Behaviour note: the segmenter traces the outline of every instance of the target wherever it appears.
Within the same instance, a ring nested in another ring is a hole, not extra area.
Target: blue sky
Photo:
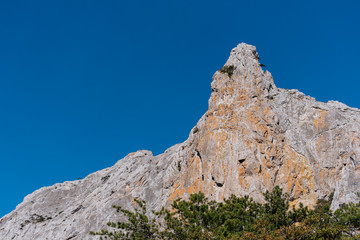
[[[360,65],[360,32],[359,1],[187,1],[125,1],[120,0],[86,1],[69,0],[57,1],[29,1],[8,0],[0,2],[0,177],[0,217],[14,209],[26,195],[41,187],[65,181],[84,177],[93,172],[110,166],[129,153],[141,149],[151,150],[155,154],[160,154],[167,148],[186,139],[190,130],[207,109],[211,79],[214,72],[222,67],[229,55],[231,49],[242,41],[256,46],[262,61],[273,75],[276,86],[283,88],[295,88],[321,101],[338,100],[352,107],[360,108],[359,90],[360,82],[358,70]]]

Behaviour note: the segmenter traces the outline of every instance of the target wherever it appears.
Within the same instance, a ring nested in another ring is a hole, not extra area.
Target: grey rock
[[[89,231],[105,228],[106,222],[122,219],[121,215],[112,209],[112,205],[118,205],[130,209],[134,208],[134,198],[147,200],[148,208],[157,210],[163,206],[169,206],[173,200],[179,197],[188,198],[191,193],[202,191],[211,199],[221,201],[232,194],[240,196],[249,195],[259,202],[263,201],[263,192],[278,185],[288,192],[291,203],[295,205],[301,202],[310,207],[316,204],[317,199],[326,198],[335,190],[332,209],[337,209],[342,203],[359,202],[360,182],[360,111],[335,101],[323,103],[296,90],[289,90],[277,88],[270,73],[263,71],[258,61],[259,57],[254,46],[242,43],[232,50],[225,66],[233,66],[231,74],[224,71],[217,71],[214,75],[211,85],[212,92],[209,101],[209,109],[190,132],[187,140],[168,149],[162,154],[155,156],[149,151],[139,151],[131,154],[120,160],[112,167],[91,174],[82,180],[61,183],[42,188],[25,197],[24,201],[13,211],[0,219],[0,239],[98,239],[89,235]]]

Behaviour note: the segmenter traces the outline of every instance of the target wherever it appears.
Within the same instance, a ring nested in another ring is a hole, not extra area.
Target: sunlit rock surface
[[[186,198],[192,193],[202,191],[211,199],[220,201],[234,193],[239,196],[249,195],[258,201],[263,201],[263,192],[267,189],[271,190],[275,185],[280,185],[288,194],[292,205],[302,201],[305,205],[313,206],[319,198],[327,198],[334,191],[333,210],[343,203],[359,202],[360,182],[360,110],[334,101],[322,103],[296,90],[288,90],[277,88],[270,73],[262,70],[259,61],[259,56],[254,46],[242,43],[232,50],[223,70],[215,72],[211,86],[212,92],[209,101],[209,109],[191,131],[187,140],[170,148],[161,155],[155,156],[149,151],[140,151],[130,154],[111,167],[92,174],[82,180],[57,184],[53,186],[42,188],[27,196],[15,210],[0,220],[0,239],[74,239],[98,239],[89,235],[89,230],[99,230],[105,226],[106,222],[119,219],[119,215],[110,207],[114,204],[129,208],[134,208],[134,197],[146,200],[150,209],[158,209],[178,198]]]

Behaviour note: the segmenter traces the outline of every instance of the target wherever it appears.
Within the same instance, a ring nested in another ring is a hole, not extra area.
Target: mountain
[[[277,88],[270,73],[264,72],[259,62],[259,56],[254,46],[242,43],[232,50],[229,58],[222,69],[215,73],[211,85],[212,92],[209,101],[209,108],[191,131],[187,140],[168,149],[162,154],[155,156],[149,151],[140,151],[131,153],[111,167],[94,173],[81,180],[61,183],[42,188],[25,197],[24,201],[13,211],[0,219],[0,239],[74,239],[98,239],[89,235],[89,230],[101,230],[106,222],[117,220],[120,216],[110,207],[114,204],[131,209],[134,205],[134,198],[146,199],[149,209],[158,209],[162,206],[168,206],[175,198],[186,198],[192,193],[202,191],[211,199],[220,201],[232,194],[240,196],[249,195],[257,201],[263,201],[263,192],[279,184],[288,194],[292,205],[301,202],[312,207],[318,199],[328,198],[334,191],[334,198],[331,208],[336,209],[341,203],[356,202],[360,201],[360,111],[335,101],[323,103],[296,90],[289,90]]]

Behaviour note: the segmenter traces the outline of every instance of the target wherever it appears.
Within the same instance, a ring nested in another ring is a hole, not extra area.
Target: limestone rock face
[[[211,86],[212,91],[208,110],[191,131],[187,140],[170,148],[160,155],[154,157],[150,151],[140,151],[130,154],[111,167],[92,174],[82,180],[62,183],[40,189],[27,196],[15,210],[0,220],[0,239],[98,239],[89,235],[89,230],[101,230],[106,222],[117,220],[120,216],[111,207],[114,203],[130,209],[134,207],[134,197],[146,200],[150,209],[158,209],[178,198],[186,198],[192,193],[202,191],[211,199],[220,201],[232,194],[240,196],[249,195],[258,201],[263,201],[263,192],[279,184],[288,194],[292,205],[302,201],[305,205],[313,206],[319,198],[327,198],[334,191],[333,210],[343,203],[360,201],[360,110],[349,107],[341,103],[333,101],[322,103],[296,90],[277,89],[270,73],[262,70],[255,47],[242,43],[233,49],[223,69],[214,74]]]

